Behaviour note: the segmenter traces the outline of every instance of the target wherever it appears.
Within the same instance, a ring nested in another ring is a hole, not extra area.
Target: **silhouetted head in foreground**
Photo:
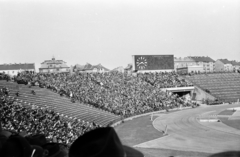
[[[122,145],[118,136],[115,131],[112,127],[108,127],[104,128],[98,128],[94,130],[88,132],[78,138],[71,146],[69,152],[69,157],[121,157],[143,157],[142,153],[130,147]]]
[[[240,151],[226,151],[228,152],[223,152],[214,154],[208,157],[240,157]]]

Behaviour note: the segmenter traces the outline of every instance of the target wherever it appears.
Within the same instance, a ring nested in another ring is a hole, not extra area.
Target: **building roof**
[[[235,61],[231,61],[232,65],[236,66],[240,66],[240,62]]]
[[[95,68],[100,69],[105,69],[103,70],[108,71],[110,70],[106,68],[100,64],[96,65],[91,65],[90,63],[86,63],[86,65],[78,65],[80,64],[75,65],[75,67],[76,69],[81,71],[92,70]]]
[[[55,60],[54,56],[52,59],[53,60],[45,60],[42,64],[41,62],[41,67],[38,69],[46,69],[51,68],[49,69],[64,68],[70,68],[65,64],[67,63],[61,60]]]
[[[124,69],[121,65],[120,67],[115,68],[112,70],[110,71],[114,71],[123,72],[124,70]]]
[[[53,64],[55,65],[47,64],[42,64],[40,68],[38,69],[46,69],[51,68],[49,69],[63,68],[70,68],[64,63],[62,64]]]
[[[94,68],[101,69],[105,69],[103,70],[108,71],[110,70],[106,68],[100,64],[92,66],[93,70]]]
[[[33,63],[27,63],[23,64],[1,64],[0,66],[0,70],[21,70],[19,69],[24,70],[31,70],[29,69],[33,70],[31,69],[35,70],[35,64]]]
[[[227,64],[231,64],[235,66],[237,65],[240,66],[240,62],[234,61],[230,61],[227,59],[219,59],[222,63]]]
[[[85,69],[84,68],[84,65],[82,65],[76,64],[74,67],[74,69],[81,70]]]
[[[227,64],[232,64],[229,60],[225,59],[219,59],[222,63]]]
[[[123,69],[127,70],[132,70],[132,64],[128,64],[126,68]]]
[[[88,63],[86,63],[86,66],[85,64],[83,70],[92,70],[92,65]]]
[[[62,60],[55,60],[54,56],[52,59],[53,60],[46,60],[40,64],[64,64],[67,63]]]
[[[174,60],[174,62],[182,62],[180,61],[184,62],[188,61],[189,62],[194,62],[196,61],[191,58],[187,57],[181,58],[180,56],[179,58],[175,57]]]
[[[189,56],[189,58],[190,58],[197,62],[215,62],[213,59],[207,56],[208,57],[202,56]]]

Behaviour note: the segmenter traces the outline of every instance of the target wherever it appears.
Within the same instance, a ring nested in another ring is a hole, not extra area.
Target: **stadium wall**
[[[127,121],[133,120],[133,119],[149,115],[153,115],[159,113],[164,113],[167,111],[165,110],[158,110],[160,111],[156,111],[142,114],[126,118],[113,123],[112,125],[111,123],[111,127],[115,127],[121,124],[122,123],[126,122]],[[179,108],[169,109],[169,111],[176,111],[181,110],[190,109],[193,107],[182,107],[184,108]]]
[[[196,93],[196,95],[195,100],[200,103],[203,101],[201,100],[210,100],[214,101],[216,98],[210,94],[206,92],[200,88],[196,86],[195,87],[194,93]]]

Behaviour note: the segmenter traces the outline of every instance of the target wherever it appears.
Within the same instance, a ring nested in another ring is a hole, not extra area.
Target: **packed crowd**
[[[240,73],[240,69],[235,69],[237,70],[229,71],[208,71],[210,72],[206,71],[204,72],[200,72],[194,71],[196,72],[192,72],[186,73],[188,72],[183,72],[179,71],[178,74],[182,76],[184,75],[187,76],[202,75],[214,74],[218,74],[233,73]]]
[[[0,105],[1,117],[0,121],[3,129],[13,132],[25,134],[25,136],[31,136],[41,134],[43,134],[49,142],[62,143],[68,145],[70,144],[80,136],[86,132],[93,129],[100,127],[100,126],[94,123],[91,123],[76,119],[67,119],[58,114],[53,111],[46,108],[41,108],[36,106],[30,107],[25,107],[20,103],[17,102],[13,99],[8,96],[6,91],[9,89],[3,87],[0,91]]]
[[[180,79],[180,77],[174,72],[169,73],[165,72],[167,73],[155,73],[141,74],[144,75],[140,77],[143,77],[145,81],[158,88],[165,88],[178,87],[182,87],[193,86],[193,84],[189,82],[184,79]]]
[[[57,92],[61,95],[66,95],[75,101],[79,101],[82,103],[90,104],[98,108],[114,113],[123,117],[127,117],[148,112],[173,108],[181,106],[188,106],[191,104],[176,95],[165,93],[160,88],[188,86],[192,85],[185,80],[179,78],[177,74],[173,73],[138,73],[136,76],[125,73],[114,72],[104,73],[64,73],[52,74],[34,73],[22,72],[15,79],[15,81],[20,82],[20,81],[28,83],[32,85],[38,85],[41,87],[48,88]]]
[[[0,80],[5,80],[9,81],[10,80],[10,76],[3,73],[0,73]]]
[[[123,117],[127,117],[148,112],[160,110],[167,110],[172,108],[196,105],[192,103],[184,97],[181,98],[171,93],[163,92],[161,88],[191,86],[191,84],[184,80],[179,78],[175,73],[160,73],[138,74],[136,76],[125,73],[114,72],[106,73],[73,73],[45,74],[29,72],[22,72],[12,79],[18,83],[19,83],[31,86],[36,85],[40,87],[49,89],[59,93],[59,95],[68,97],[75,101],[79,101],[83,103],[91,104],[97,108],[103,109]],[[23,136],[31,144],[31,139],[38,137],[33,144],[39,144],[39,137],[42,137],[48,141],[42,148],[48,147],[48,143],[55,143],[64,144],[64,147],[70,146],[77,139],[91,130],[95,130],[102,127],[94,123],[85,122],[77,119],[66,119],[53,111],[46,108],[42,108],[34,106],[30,107],[24,106],[8,96],[9,91],[6,87],[2,89],[0,89],[0,110],[2,111],[0,119],[0,123],[3,129],[9,131],[14,134]],[[1,149],[1,140],[0,142],[0,151]],[[9,150],[8,154],[12,152]],[[3,149],[5,149],[5,144]]]

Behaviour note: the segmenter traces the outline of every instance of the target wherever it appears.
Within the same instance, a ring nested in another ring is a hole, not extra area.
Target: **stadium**
[[[133,69],[126,69],[123,73],[118,71],[100,72],[79,71],[71,72],[56,72],[38,73],[31,71],[21,71],[16,76],[12,76],[2,73],[0,82],[1,92],[1,123],[3,135],[10,136],[9,134],[19,134],[27,139],[31,145],[37,145],[47,150],[44,144],[49,143],[58,143],[66,154],[73,143],[80,137],[99,128],[114,127],[122,143],[134,148],[142,153],[147,157],[164,156],[220,156],[239,155],[240,137],[239,125],[240,123],[240,106],[239,102],[240,94],[240,73],[235,72],[192,73],[181,75],[174,71],[174,59],[173,55],[135,55],[133,61]],[[41,140],[35,137],[44,136],[45,142],[35,142]],[[6,147],[3,145],[3,153]]]
[[[160,0],[8,0],[0,0],[0,157],[233,157],[240,156],[240,26],[240,0],[234,0]]]

